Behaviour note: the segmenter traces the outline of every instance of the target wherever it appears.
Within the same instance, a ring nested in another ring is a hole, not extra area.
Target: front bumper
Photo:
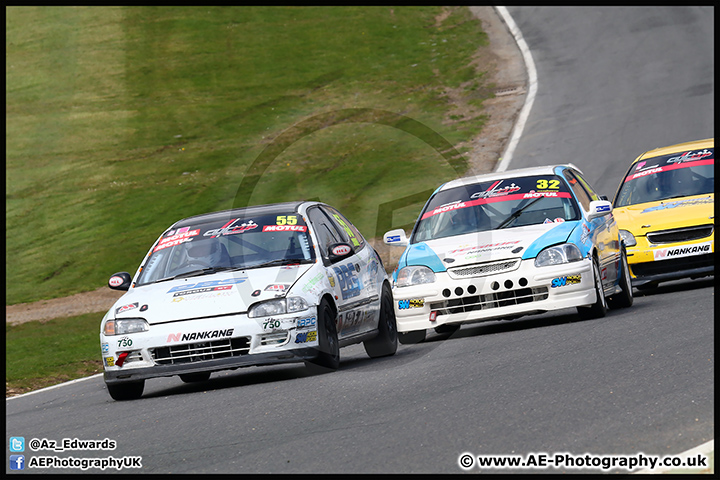
[[[233,369],[246,366],[301,362],[311,360],[317,356],[317,341],[316,310],[314,307],[306,311],[276,316],[272,318],[249,318],[245,315],[238,315],[173,322],[150,326],[149,331],[123,335],[107,336],[100,333],[105,382],[109,384],[142,380],[158,377]]]
[[[654,282],[667,281],[692,277],[700,277],[714,274],[714,235],[697,241],[662,244],[652,244],[643,236],[636,237],[637,245],[627,248],[628,265],[630,270],[633,288]]]
[[[399,332],[408,332],[432,328],[446,324],[472,323],[500,319],[510,319],[525,315],[572,307],[592,305],[597,300],[592,271],[592,261],[586,258],[581,261],[561,265],[538,268],[534,266],[534,259],[522,260],[516,270],[488,276],[454,279],[446,272],[438,272],[434,283],[400,288],[395,287],[393,291],[397,327]]]

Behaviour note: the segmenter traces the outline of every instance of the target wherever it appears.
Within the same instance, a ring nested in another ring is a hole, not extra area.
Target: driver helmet
[[[193,241],[186,243],[186,248],[187,264],[199,263],[208,265],[209,266],[216,266],[220,264],[221,256],[222,253],[219,242],[210,240],[207,240],[198,242]]]

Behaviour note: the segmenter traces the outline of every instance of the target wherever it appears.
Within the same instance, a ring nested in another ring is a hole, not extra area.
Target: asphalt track
[[[343,349],[340,371],[311,377],[301,365],[252,368],[216,374],[208,382],[186,386],[177,377],[148,381],[143,399],[132,402],[112,402],[100,376],[6,400],[6,437],[101,440],[107,438],[118,442],[113,451],[25,452],[27,458],[42,455],[75,458],[141,456],[144,473],[461,473],[459,455],[519,455],[567,452],[574,455],[672,455],[714,439],[714,285],[711,279],[672,282],[636,299],[632,309],[612,311],[603,319],[580,322],[572,310],[504,322],[466,326],[446,341],[431,335],[423,345],[401,346],[394,357],[370,361],[360,345]],[[538,91],[509,168],[569,161],[580,167],[600,192],[611,197],[629,161],[647,148],[714,136],[714,23],[712,7],[592,8],[509,7],[509,11],[527,42],[537,69]],[[77,470],[47,469],[48,472],[81,473]]]

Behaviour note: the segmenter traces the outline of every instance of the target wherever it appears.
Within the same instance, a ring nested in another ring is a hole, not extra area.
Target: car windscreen
[[[282,212],[277,214],[245,217],[236,216],[203,223],[201,218],[198,224],[169,230],[156,242],[138,278],[137,285],[145,284],[173,278],[206,274],[224,270],[236,270],[254,267],[315,262],[315,254],[307,225],[302,217],[295,212]]]
[[[681,152],[645,159],[632,166],[625,177],[615,199],[614,206],[618,207],[682,197],[714,193],[714,148],[703,149]]]
[[[424,208],[411,239],[411,244],[434,239],[490,230],[536,224],[561,222],[580,219],[576,202],[564,180],[554,175],[543,175],[502,179],[459,186],[436,193]]]

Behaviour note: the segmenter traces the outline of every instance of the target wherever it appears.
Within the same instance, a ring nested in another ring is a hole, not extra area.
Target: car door
[[[619,244],[618,229],[612,213],[589,220],[591,237],[597,249],[600,268],[600,275],[606,287],[618,277]],[[588,215],[591,201],[600,200],[600,198],[578,171],[566,170],[565,175],[577,197],[582,208],[585,212],[585,218]]]
[[[377,325],[378,312],[377,301],[372,299],[377,297],[376,287],[372,282],[368,282],[368,253],[370,249],[349,222],[333,208],[319,205],[308,209],[307,213],[314,227],[318,240],[322,257],[334,294],[338,310],[338,337],[342,339],[373,330]],[[329,247],[335,243],[347,243],[353,247],[353,254],[337,261],[331,261],[328,254]]]

